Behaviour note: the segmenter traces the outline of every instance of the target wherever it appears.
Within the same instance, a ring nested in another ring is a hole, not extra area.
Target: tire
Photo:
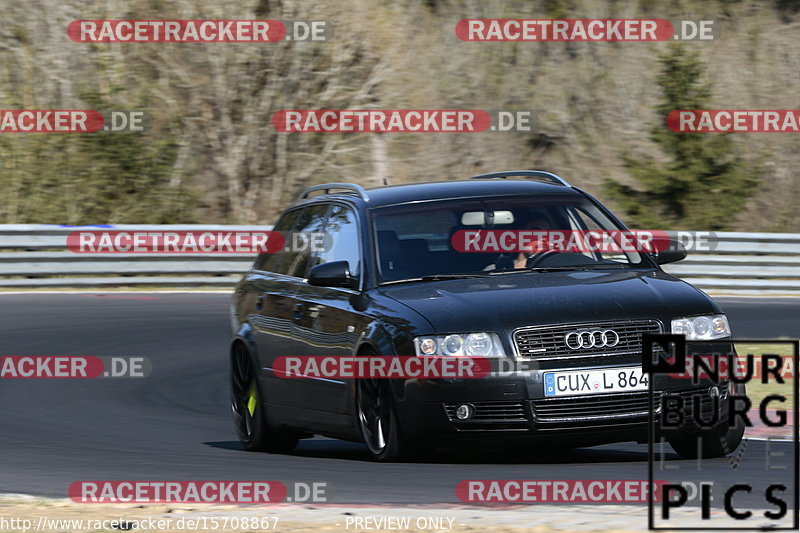
[[[254,361],[246,347],[241,343],[237,343],[232,352],[230,377],[231,381],[231,405],[235,428],[240,440],[247,451],[263,451],[271,453],[284,453],[292,451],[296,446],[299,439],[292,435],[275,430],[268,421],[263,405],[264,397],[261,391]]]
[[[670,447],[684,459],[711,458],[724,457],[734,452],[739,446],[743,438],[745,427],[743,421],[738,417],[734,426],[729,426],[729,419],[718,425],[701,433],[696,433],[688,437],[670,440]],[[737,385],[736,395],[745,395],[744,385]],[[703,440],[698,445],[698,438]]]
[[[416,456],[418,449],[403,434],[391,392],[390,382],[385,379],[364,379],[356,379],[355,386],[355,407],[354,411],[362,438],[374,460],[381,462],[390,462],[406,460]],[[361,355],[374,355],[369,353]]]

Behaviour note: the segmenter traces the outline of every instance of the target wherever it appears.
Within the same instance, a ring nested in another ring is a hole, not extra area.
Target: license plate
[[[648,390],[648,375],[643,373],[641,367],[627,367],[625,368],[614,368],[553,372],[544,372],[544,386],[545,396],[557,396],[580,395]]]

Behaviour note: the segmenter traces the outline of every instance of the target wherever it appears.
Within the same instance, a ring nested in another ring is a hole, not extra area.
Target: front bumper
[[[703,430],[696,423],[696,417],[713,424],[726,422],[728,418],[728,396],[732,391],[727,381],[717,383],[707,379],[694,383],[689,379],[660,375],[653,376],[653,399],[648,391],[623,392],[574,396],[544,397],[543,373],[557,369],[552,367],[531,372],[469,380],[430,380],[406,382],[398,402],[398,409],[405,432],[418,438],[442,441],[454,439],[499,439],[504,437],[552,442],[566,441],[575,446],[582,446],[625,441],[647,442],[651,410],[658,435],[667,438],[677,433],[682,435]],[[682,402],[685,424],[664,430],[661,422],[663,401],[669,401],[667,411],[678,409],[675,402]],[[475,413],[468,420],[458,420],[455,409],[467,403]],[[580,368],[634,367],[631,361],[586,365]]]

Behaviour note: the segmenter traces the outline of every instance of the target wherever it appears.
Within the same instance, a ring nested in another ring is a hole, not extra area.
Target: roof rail
[[[568,187],[572,186],[564,179],[550,172],[538,170],[518,170],[516,171],[504,171],[485,174],[471,177],[470,179],[502,179],[512,177],[533,177],[544,178],[553,183]]]
[[[369,199],[368,195],[365,189],[359,185],[348,183],[328,183],[313,186],[306,188],[297,199],[300,200],[308,198],[313,192],[320,191],[324,191],[323,194],[331,194],[330,191],[334,189],[339,189],[346,190],[355,194],[367,202]]]

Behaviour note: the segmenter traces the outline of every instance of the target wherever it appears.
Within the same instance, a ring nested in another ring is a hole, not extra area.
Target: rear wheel
[[[273,453],[288,452],[295,448],[299,439],[291,435],[276,430],[271,427],[264,411],[263,400],[253,360],[246,347],[239,343],[234,347],[231,362],[231,401],[232,413],[237,433],[246,450],[251,451],[265,451]]]

